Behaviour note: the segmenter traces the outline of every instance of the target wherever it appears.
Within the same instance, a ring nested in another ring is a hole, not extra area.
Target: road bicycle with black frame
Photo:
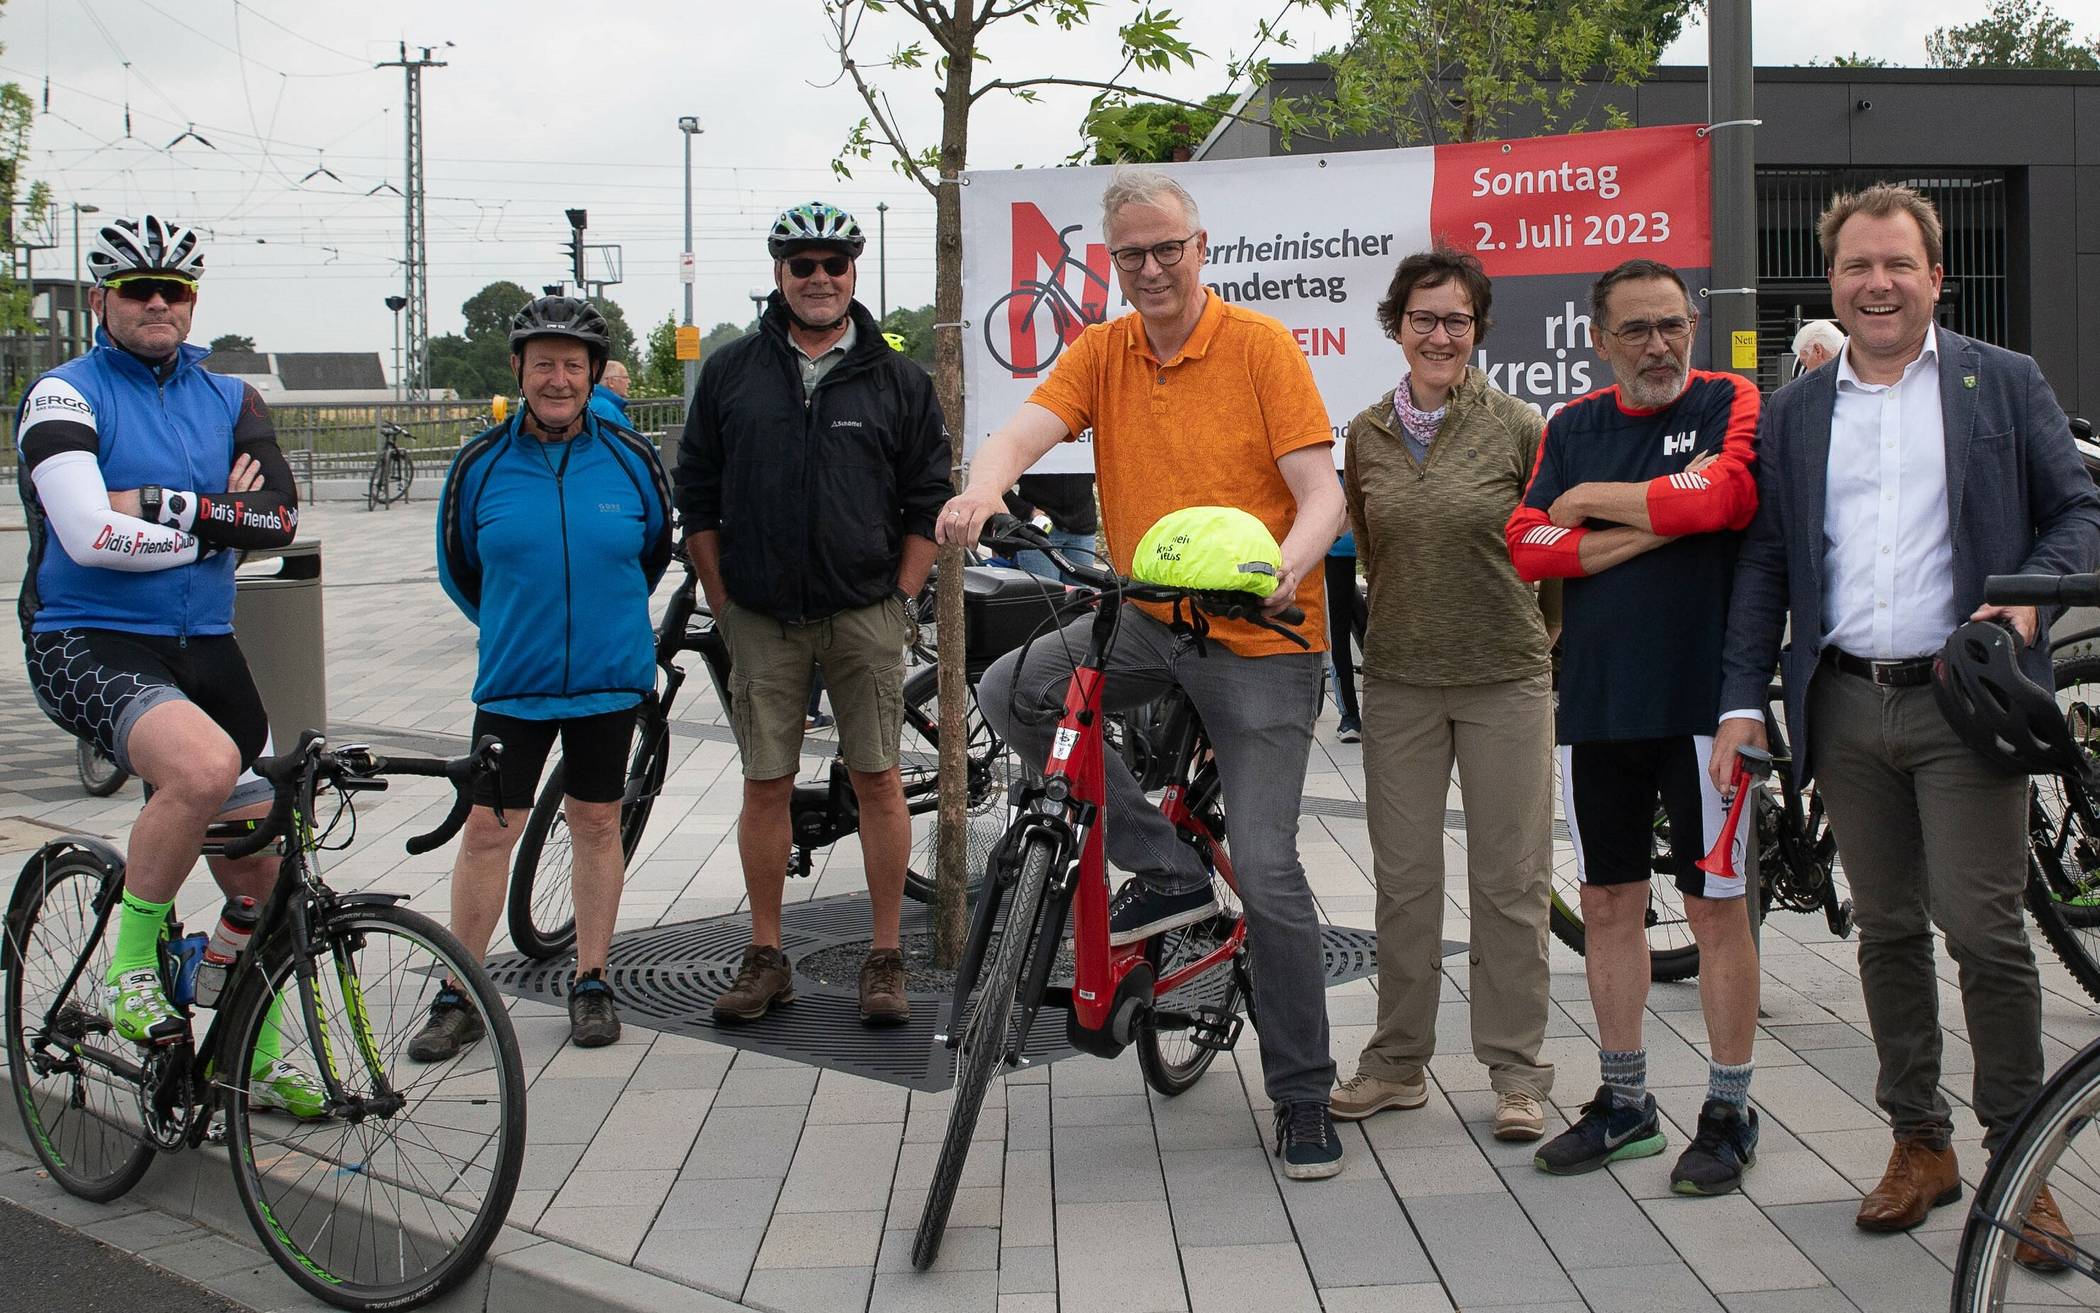
[[[2100,1307],[2100,1253],[2075,1239],[2100,1232],[2100,1073],[2100,1040],[2071,1057],[2044,1086],[2007,1133],[1980,1182],[1956,1254],[1951,1308],[1956,1313],[1972,1313],[2033,1305]],[[2058,666],[2058,706],[2069,732],[2056,775],[2036,778],[2037,786],[2053,779],[2063,811],[2064,835],[2044,846],[2045,831],[2033,827],[2027,904],[2088,993],[2094,990],[2090,937],[2096,923],[2090,835],[2100,833],[2100,732],[2095,732],[2095,703],[2078,693],[2066,699],[2064,670]],[[2100,606],[2100,574],[2001,576],[1985,580],[1985,600],[1993,605]],[[2029,1213],[2045,1186],[2061,1208],[2075,1238],[2068,1245],[2029,1226]],[[2032,1243],[2075,1275],[2069,1280],[2043,1275],[2015,1261],[2021,1244]],[[2067,928],[2078,935],[2079,951],[2068,953],[2056,934]],[[2031,795],[2030,826],[2046,817]]]
[[[1150,758],[1164,787],[1159,807],[1213,875],[1221,910],[1203,921],[1123,946],[1109,945],[1104,752],[1111,751],[1101,704],[1105,670],[1124,604],[1135,600],[1171,604],[1200,635],[1209,617],[1247,620],[1306,644],[1290,626],[1304,622],[1295,607],[1270,620],[1251,594],[1195,592],[1140,583],[1071,560],[1038,529],[1010,516],[994,515],[983,534],[988,543],[1040,550],[1079,584],[1076,594],[1095,608],[1087,649],[1075,664],[1040,780],[1020,789],[1017,812],[997,849],[980,891],[939,1040],[957,1056],[951,1111],[913,1244],[912,1261],[922,1271],[936,1259],[989,1084],[998,1070],[1021,1067],[1033,1027],[1046,1004],[1067,1009],[1065,1039],[1082,1052],[1110,1058],[1134,1044],[1146,1083],[1165,1096],[1184,1093],[1242,1033],[1241,1007],[1252,1016],[1252,967],[1229,854],[1219,772],[1199,718],[1184,694],[1170,693],[1151,717]],[[1071,976],[1062,979],[1069,917]]]
[[[992,658],[1024,640],[1038,626],[1060,619],[1068,607],[1064,589],[1013,570],[968,565],[965,569],[965,620],[969,641],[971,700],[966,712],[967,809],[972,820],[1003,828],[1007,786],[1015,770],[1011,755],[977,710],[974,682]],[[686,676],[676,658],[687,652],[699,654],[726,716],[732,705],[732,664],[727,644],[700,598],[691,562],[680,556],[685,578],[671,598],[657,632],[658,687],[642,704],[622,801],[621,836],[624,858],[630,865],[670,769],[673,709]],[[557,760],[541,789],[514,858],[507,909],[507,924],[518,951],[542,960],[568,952],[575,942],[571,843],[564,811],[565,767]],[[915,900],[931,902],[936,868],[940,707],[935,649],[927,626],[911,644],[918,665],[903,684],[903,746],[899,774],[915,833],[904,889]],[[793,849],[787,874],[799,878],[812,874],[814,853],[859,830],[859,807],[844,760],[834,754],[821,780],[796,783],[789,803]],[[937,579],[929,579],[919,603],[930,609]]]
[[[412,435],[398,424],[382,420],[378,425],[380,444],[368,481],[367,511],[380,507],[389,507],[396,501],[405,501],[414,477],[414,463],[404,441],[412,441]]]
[[[280,839],[278,874],[246,945],[232,961],[207,1026],[150,1046],[117,1037],[103,995],[124,875],[124,858],[102,839],[74,835],[49,842],[25,863],[4,921],[5,1048],[14,1098],[35,1155],[63,1189],[93,1202],[116,1200],[139,1182],[156,1154],[226,1143],[239,1199],[267,1253],[303,1290],[335,1306],[360,1310],[417,1307],[460,1283],[481,1261],[510,1209],[525,1149],[525,1083],[519,1049],[505,1007],[478,961],[442,926],[386,893],[337,893],[323,880],[319,862],[328,834],[353,815],[352,796],[403,775],[445,778],[457,793],[450,813],[436,829],[407,843],[412,854],[444,844],[467,817],[474,779],[494,768],[501,746],[491,738],[456,760],[383,756],[359,744],[334,749],[311,731],[289,752],[254,765],[275,792],[267,819],[211,826],[203,855],[242,858]],[[447,981],[486,1028],[486,1039],[449,1061],[419,1066],[406,1059],[407,1045]],[[185,937],[171,915],[163,950],[163,986],[189,1021],[202,936]],[[287,1062],[320,1088],[319,1114],[303,1119],[266,1108],[253,1072],[280,1073]],[[331,793],[337,804],[328,825],[316,824],[315,799]]]

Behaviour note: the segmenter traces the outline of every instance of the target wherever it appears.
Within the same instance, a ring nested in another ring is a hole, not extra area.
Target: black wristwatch
[[[141,486],[138,491],[142,518],[149,523],[159,525],[164,499],[164,489],[158,485],[147,484]]]
[[[915,623],[918,619],[916,598],[899,585],[893,588],[894,595],[903,607],[906,613]]]

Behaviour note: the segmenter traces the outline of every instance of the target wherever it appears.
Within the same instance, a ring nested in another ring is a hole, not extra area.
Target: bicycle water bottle
[[[224,988],[230,969],[250,940],[259,918],[257,903],[252,897],[238,896],[227,900],[218,923],[204,951],[196,974],[194,1000],[199,1007],[215,1007]]]
[[[178,1006],[188,1006],[194,1002],[198,972],[209,937],[201,932],[170,940],[164,945],[171,987],[169,994],[170,1001]]]

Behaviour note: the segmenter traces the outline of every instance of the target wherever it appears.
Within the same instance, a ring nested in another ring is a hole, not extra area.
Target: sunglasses
[[[852,259],[841,254],[820,259],[801,257],[791,258],[785,261],[789,274],[798,279],[809,279],[821,267],[824,273],[833,278],[843,277],[852,266]]]
[[[127,276],[109,280],[103,285],[124,300],[142,303],[150,302],[156,295],[172,306],[186,304],[195,300],[198,290],[198,283],[192,280],[157,276]]]

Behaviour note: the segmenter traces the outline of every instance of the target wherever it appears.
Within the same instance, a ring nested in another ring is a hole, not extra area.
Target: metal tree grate
[[[793,984],[797,999],[754,1022],[717,1027],[709,1009],[731,984],[750,932],[748,918],[732,915],[627,932],[614,937],[606,970],[624,1016],[653,1029],[691,1036],[927,1092],[946,1090],[953,1082],[954,1055],[933,1039],[949,995],[925,990],[911,990],[912,1018],[906,1026],[872,1030],[860,1024],[856,990],[850,985],[825,985],[798,973]],[[833,945],[866,941],[870,930],[866,895],[852,894],[788,905],[782,909],[782,948],[794,961]],[[573,966],[567,958],[546,963],[511,954],[490,963],[490,976],[499,989],[526,1000],[563,1004]],[[1322,926],[1323,953],[1329,985],[1369,976],[1376,968],[1376,936],[1367,930]],[[1066,1010],[1045,1005],[1032,1030],[1027,1055],[1032,1063],[1050,1063],[1075,1052],[1065,1043]],[[901,923],[905,936],[932,931],[928,909],[907,900]]]

